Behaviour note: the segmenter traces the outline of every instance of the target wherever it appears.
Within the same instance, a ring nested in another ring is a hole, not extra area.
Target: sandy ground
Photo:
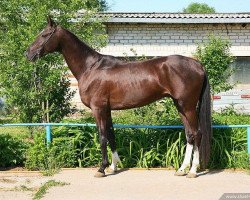
[[[53,187],[48,190],[48,192],[43,199],[50,200],[71,200],[69,199],[78,200],[78,199],[85,200],[137,200],[175,200],[190,199],[194,200],[198,199],[217,200],[225,193],[250,193],[250,175],[244,172],[217,171],[201,174],[197,179],[189,179],[185,177],[178,177],[174,176],[174,171],[164,170],[125,170],[121,171],[115,175],[108,175],[103,178],[96,178],[92,176],[95,174],[96,169],[74,169],[70,170],[66,169],[51,177],[45,177],[38,173],[15,172],[0,172],[0,199],[15,200],[30,200],[36,189],[49,180],[53,180],[65,182],[70,184],[60,187]],[[33,188],[32,191],[21,191],[25,186],[28,188]]]
[[[16,171],[17,172],[11,171],[1,171],[0,174],[0,200],[8,199],[9,200],[17,200],[15,199],[21,200],[25,200],[32,199],[34,193],[45,183],[53,177],[47,177],[38,172],[34,172]]]

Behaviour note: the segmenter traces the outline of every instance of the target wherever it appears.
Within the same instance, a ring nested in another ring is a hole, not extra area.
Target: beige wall
[[[212,33],[218,36],[229,39],[232,43],[231,53],[236,56],[250,56],[250,25],[244,26],[244,27],[240,24],[233,24],[229,25],[219,24],[107,24],[107,32],[109,36],[109,43],[105,48],[101,49],[101,53],[117,56],[124,56],[124,52],[129,56],[133,56],[133,54],[130,50],[132,47],[139,55],[152,56],[162,56],[174,54],[179,54],[189,56],[195,51],[197,44],[206,41],[208,37],[208,35]]]

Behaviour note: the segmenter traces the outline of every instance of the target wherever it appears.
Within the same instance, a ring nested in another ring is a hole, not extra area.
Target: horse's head
[[[51,53],[57,50],[58,50],[59,44],[58,37],[56,36],[57,26],[55,22],[49,17],[48,18],[48,23],[46,27],[44,29],[37,37],[34,42],[30,45],[26,52],[26,57],[27,55],[28,60],[33,61],[49,53]]]

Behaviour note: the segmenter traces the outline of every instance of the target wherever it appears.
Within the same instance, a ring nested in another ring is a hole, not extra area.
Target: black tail
[[[207,75],[205,74],[204,80],[203,82],[203,86],[199,101],[198,113],[199,117],[199,129],[202,135],[200,148],[199,151],[200,153],[201,167],[204,168],[206,167],[209,161],[211,148],[212,132],[211,112],[211,102],[210,87]]]

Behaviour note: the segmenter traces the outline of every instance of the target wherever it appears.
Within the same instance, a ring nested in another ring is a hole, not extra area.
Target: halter
[[[51,32],[47,39],[44,41],[40,48],[37,49],[37,53],[35,54],[39,57],[37,58],[40,58],[40,55],[41,51],[48,42],[51,37],[52,37],[56,30],[56,28],[54,28]]]

